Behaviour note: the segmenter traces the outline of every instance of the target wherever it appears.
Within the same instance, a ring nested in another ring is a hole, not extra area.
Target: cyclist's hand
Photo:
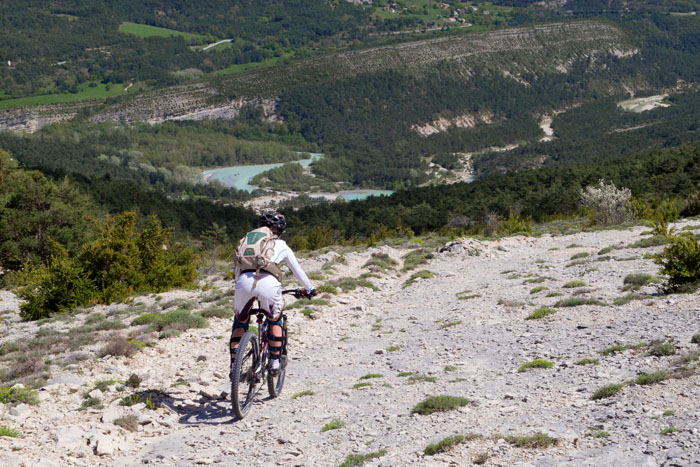
[[[317,291],[314,289],[310,289],[306,290],[302,289],[299,289],[297,293],[294,295],[298,298],[303,298],[310,299],[315,296],[317,295]]]

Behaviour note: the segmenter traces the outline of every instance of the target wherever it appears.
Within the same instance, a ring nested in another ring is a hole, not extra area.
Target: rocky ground
[[[229,319],[210,318],[208,328],[188,330],[178,337],[159,339],[144,326],[102,331],[105,341],[109,333],[138,334],[147,345],[132,357],[93,357],[104,342],[94,342],[66,356],[49,356],[48,383],[38,391],[39,405],[3,405],[0,425],[18,430],[20,437],[0,437],[0,465],[190,465],[197,464],[338,466],[351,455],[376,454],[364,465],[605,465],[628,466],[685,465],[700,464],[700,377],[694,368],[700,347],[690,341],[700,330],[697,294],[662,295],[654,285],[642,286],[634,300],[621,304],[623,280],[631,274],[657,274],[659,268],[648,255],[662,247],[628,248],[636,241],[649,238],[643,226],[627,229],[532,237],[515,236],[487,242],[466,238],[447,245],[430,260],[413,271],[401,272],[401,264],[368,278],[379,290],[362,287],[327,297],[328,305],[313,305],[311,318],[291,308],[291,356],[284,390],[278,399],[269,399],[264,388],[245,420],[234,418],[229,400],[228,352]],[[207,289],[137,297],[133,303],[86,309],[69,318],[21,324],[16,317],[17,301],[9,292],[2,292],[2,340],[6,343],[59,333],[89,322],[97,313],[129,323],[136,315],[180,306],[199,311],[211,306],[230,307],[231,282],[209,276]],[[416,243],[345,252],[343,264],[333,252],[304,259],[305,269],[324,275],[319,284],[334,278],[359,276],[371,269],[364,266],[372,253],[386,253],[399,261]],[[415,405],[433,395],[459,396],[472,402],[454,410],[424,415],[411,412]],[[602,386],[632,382],[641,374],[663,370],[667,378],[653,384],[627,384],[614,396],[592,401],[591,396]],[[516,447],[505,436],[523,436],[539,432],[557,440],[548,448]],[[466,439],[441,454],[425,455],[426,446],[459,434]],[[602,303],[555,308],[555,302],[571,298],[598,300]],[[554,366],[518,371],[522,364],[545,359]],[[525,319],[543,305],[556,312],[540,319]],[[133,413],[133,432],[113,422]],[[142,380],[137,389],[123,385],[133,373]],[[120,402],[138,392],[142,401],[127,407]],[[425,277],[406,285],[413,272],[421,270]],[[322,431],[323,426],[335,421],[339,428]],[[598,363],[582,364],[581,359],[594,359]],[[599,255],[601,248],[617,247]],[[86,404],[91,396],[100,403]]]

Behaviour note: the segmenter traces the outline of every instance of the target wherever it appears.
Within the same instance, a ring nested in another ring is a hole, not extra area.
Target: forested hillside
[[[346,2],[215,2],[200,6],[173,1],[115,4],[111,2],[34,2],[19,9],[2,3],[2,24],[19,39],[0,40],[0,56],[13,57],[0,74],[0,123],[4,129],[40,130],[30,134],[0,133],[0,147],[10,151],[25,169],[36,169],[60,181],[65,174],[98,204],[102,213],[134,208],[147,215],[155,210],[181,233],[198,237],[214,222],[238,233],[222,204],[237,204],[256,196],[203,181],[202,168],[295,160],[306,150],[326,154],[307,173],[292,165],[259,178],[260,184],[303,192],[311,186],[332,192],[351,186],[399,189],[394,197],[363,202],[323,204],[295,213],[300,224],[333,227],[339,240],[368,236],[382,229],[409,228],[418,233],[448,225],[454,216],[465,216],[473,226],[491,211],[505,217],[512,210],[537,218],[576,211],[577,189],[605,176],[633,189],[637,196],[666,196],[689,192],[694,182],[692,164],[674,174],[691,177],[677,189],[637,186],[635,170],[658,176],[650,166],[636,166],[634,160],[694,158],[700,134],[700,24],[696,1],[601,2],[593,0],[563,2],[433,2],[357,5]],[[81,98],[83,90],[98,91],[121,85],[123,90],[106,99],[47,105],[56,94]],[[462,179],[471,168],[482,179],[470,185],[425,186]],[[640,110],[629,99],[650,96],[655,104]],[[41,106],[30,106],[22,97],[46,99]],[[242,210],[232,218],[253,218]],[[203,215],[186,212],[196,206]],[[629,167],[624,177],[616,170]]]

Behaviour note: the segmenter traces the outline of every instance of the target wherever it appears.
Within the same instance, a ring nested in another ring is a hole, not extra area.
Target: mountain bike
[[[282,345],[280,349],[280,369],[276,375],[271,374],[268,368],[270,352],[268,337],[269,322],[266,318],[266,311],[260,308],[250,309],[250,316],[257,316],[257,334],[247,331],[241,338],[232,368],[231,383],[231,398],[234,412],[239,419],[243,418],[249,411],[257,394],[262,387],[262,383],[266,381],[270,398],[275,398],[281,393],[285,378],[287,362],[287,314],[282,314]],[[282,294],[292,294],[297,298],[308,297],[303,289],[282,290]]]

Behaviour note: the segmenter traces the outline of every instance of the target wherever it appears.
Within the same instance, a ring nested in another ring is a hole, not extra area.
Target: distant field
[[[0,100],[0,109],[38,105],[42,105],[62,103],[73,102],[91,99],[105,98],[122,94],[125,88],[120,84],[112,85],[108,91],[106,85],[100,83],[94,87],[90,87],[86,84],[81,86],[78,93],[51,94],[21,98]]]
[[[124,33],[134,35],[142,38],[153,37],[159,37],[180,36],[187,40],[194,39],[200,41],[205,41],[206,37],[202,35],[182,32],[170,29],[135,23],[125,22],[120,25],[118,31]]]

